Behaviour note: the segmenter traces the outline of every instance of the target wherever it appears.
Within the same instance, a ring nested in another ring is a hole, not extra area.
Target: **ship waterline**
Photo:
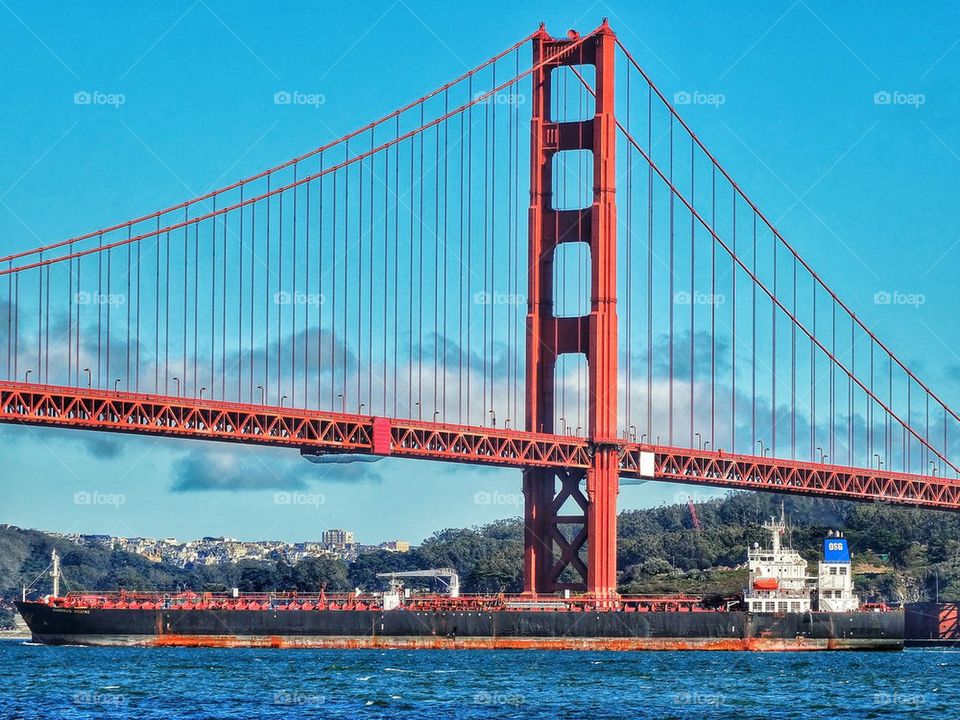
[[[795,613],[752,613],[737,611],[626,611],[622,609],[588,610],[390,610],[259,610],[213,609],[149,610],[49,606],[42,602],[19,602],[18,607],[38,643],[59,644],[212,647],[464,649],[669,650],[897,650],[903,647],[904,625],[903,612]]]

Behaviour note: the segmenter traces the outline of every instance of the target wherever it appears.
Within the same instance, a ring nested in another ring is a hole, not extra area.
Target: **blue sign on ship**
[[[846,538],[832,537],[824,539],[823,550],[824,562],[831,563],[844,563],[850,561],[849,549]]]

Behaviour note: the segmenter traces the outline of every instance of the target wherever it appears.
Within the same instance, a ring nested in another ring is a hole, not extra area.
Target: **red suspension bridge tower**
[[[583,353],[588,363],[588,432],[590,467],[586,469],[531,468],[525,471],[525,591],[533,594],[568,589],[586,592],[600,600],[616,595],[616,502],[619,478],[617,392],[617,281],[614,83],[615,37],[605,21],[600,31],[584,41],[575,36],[567,40],[552,40],[543,28],[534,39],[533,110],[531,125],[531,201],[529,217],[529,307],[527,319],[527,431],[554,433],[556,366],[560,354]],[[575,317],[557,317],[554,313],[554,258],[561,243],[586,243],[590,252],[590,314]],[[550,116],[554,70],[587,65],[595,67],[595,113],[589,120],[563,121]],[[554,162],[560,152],[590,150],[593,164],[592,204],[580,209],[555,209],[553,202]],[[586,562],[580,555],[586,545]],[[586,479],[586,494],[580,487]],[[574,505],[573,515],[565,508]]]

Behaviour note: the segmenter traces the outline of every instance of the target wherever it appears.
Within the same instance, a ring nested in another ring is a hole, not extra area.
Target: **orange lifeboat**
[[[778,580],[775,578],[759,578],[754,580],[753,587],[756,590],[778,590]]]

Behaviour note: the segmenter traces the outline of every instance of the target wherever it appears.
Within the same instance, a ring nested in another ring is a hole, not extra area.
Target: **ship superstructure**
[[[823,558],[818,565],[818,580],[819,610],[827,612],[845,612],[857,610],[860,606],[860,598],[854,593],[850,551],[847,540],[840,531],[832,531],[823,541]]]
[[[770,533],[771,546],[763,549],[757,542],[748,552],[749,584],[744,593],[744,602],[749,612],[805,613],[811,611],[811,582],[815,579],[808,576],[807,562],[797,551],[783,545],[787,528],[784,514],[782,509],[780,520],[771,519],[762,527]]]
[[[772,518],[762,526],[770,535],[770,547],[765,548],[756,543],[748,552],[749,584],[744,593],[744,604],[749,612],[802,613],[814,610],[837,613],[857,611],[860,607],[860,599],[854,592],[850,551],[847,540],[840,531],[830,531],[823,543],[823,555],[818,564],[817,576],[808,575],[808,563],[799,553],[784,543],[787,533],[786,519],[782,509],[779,520]]]

